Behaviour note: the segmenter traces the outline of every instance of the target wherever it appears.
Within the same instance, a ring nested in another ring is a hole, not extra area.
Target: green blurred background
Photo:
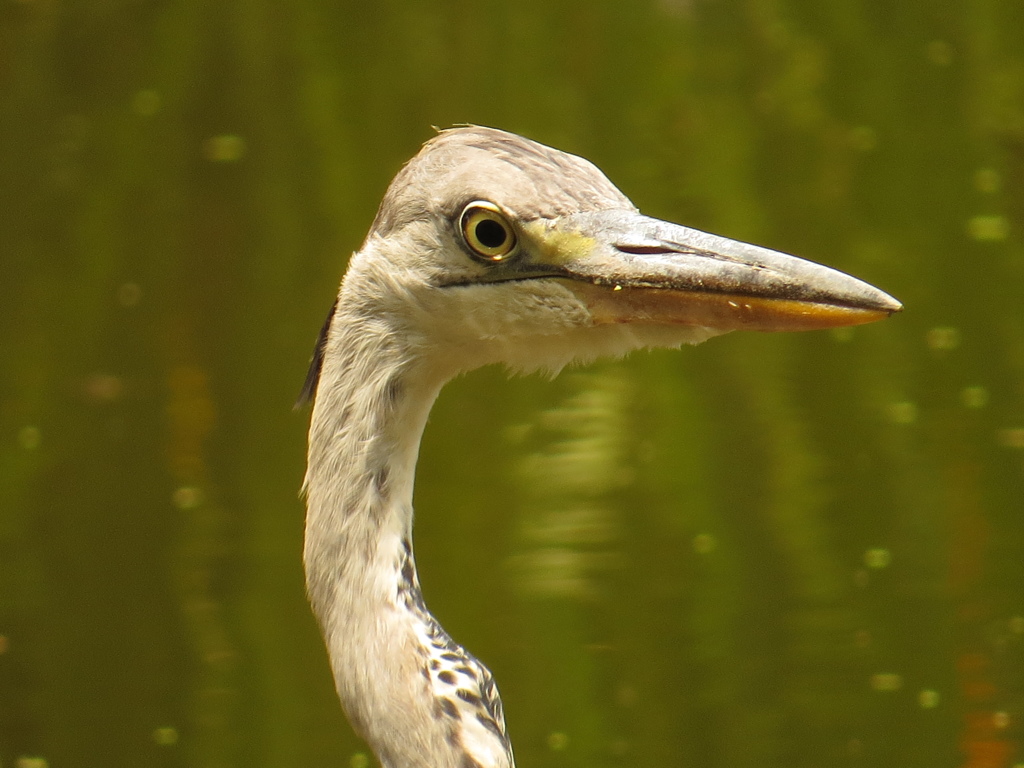
[[[644,0],[640,1],[0,0],[0,766],[26,768],[96,766],[365,766],[370,757],[343,720],[301,581],[305,412],[292,411],[314,340],[350,253],[359,246],[389,179],[436,127],[468,122],[499,126],[593,159],[647,213],[820,260],[870,281],[906,302],[906,313],[880,324],[832,334],[726,336],[690,350],[650,353],[570,371],[553,381],[479,370],[446,388],[427,428],[417,483],[417,553],[427,600],[450,632],[490,666],[499,681],[520,766],[999,768],[1024,765],[1024,8],[1018,0]]]

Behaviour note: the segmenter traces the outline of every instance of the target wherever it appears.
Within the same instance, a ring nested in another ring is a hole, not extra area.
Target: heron
[[[322,632],[340,701],[354,730],[365,740],[384,768],[513,768],[514,761],[498,690],[489,670],[445,631],[424,603],[414,558],[412,505],[415,463],[428,414],[443,384],[461,373],[496,362],[515,372],[557,371],[566,365],[641,349],[690,345],[732,330],[787,331],[831,328],[877,321],[902,309],[899,301],[855,277],[803,259],[642,215],[596,166],[582,158],[494,128],[465,126],[440,131],[401,169],[388,188],[361,248],[353,254],[317,343],[303,395],[313,401],[304,489],[307,507],[303,556],[308,597]]]

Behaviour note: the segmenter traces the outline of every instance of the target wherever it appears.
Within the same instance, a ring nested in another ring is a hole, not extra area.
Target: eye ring
[[[498,206],[486,201],[473,201],[465,207],[460,218],[460,230],[465,243],[473,255],[491,263],[501,262],[509,256],[515,248],[517,239],[511,224]]]

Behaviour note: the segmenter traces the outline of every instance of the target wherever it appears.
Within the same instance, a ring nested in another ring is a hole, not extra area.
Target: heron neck
[[[327,633],[336,612],[355,610],[354,601],[380,601],[393,594],[398,558],[406,545],[411,546],[413,481],[418,448],[428,414],[443,381],[428,375],[425,366],[415,364],[393,335],[341,316],[335,318],[311,420],[306,480],[307,514],[304,553],[309,594],[316,614]]]
[[[412,549],[412,506],[413,478],[420,439],[430,408],[447,376],[418,360],[405,345],[404,337],[342,305],[332,325],[312,417],[306,478],[307,512],[304,556],[308,593],[325,639],[339,696],[353,727],[367,740],[385,768],[510,768],[512,761],[497,692],[489,672],[446,634],[422,602]]]

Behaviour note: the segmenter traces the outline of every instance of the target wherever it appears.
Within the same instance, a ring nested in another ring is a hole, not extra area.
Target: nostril
[[[681,252],[679,250],[667,247],[663,245],[643,245],[615,244],[615,247],[618,251],[634,255],[655,255]]]

